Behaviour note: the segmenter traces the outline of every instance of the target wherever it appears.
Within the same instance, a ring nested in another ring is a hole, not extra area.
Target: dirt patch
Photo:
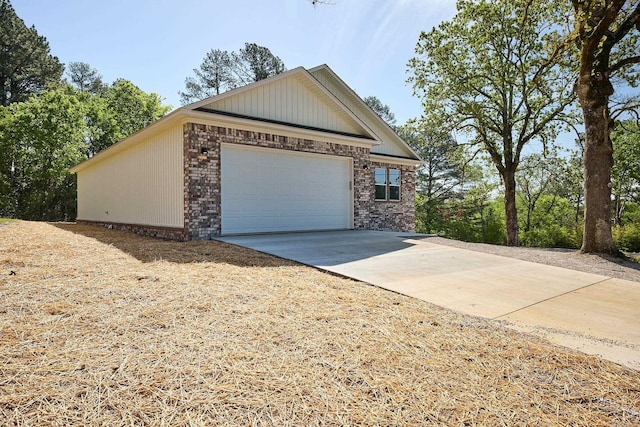
[[[450,312],[423,302],[258,253],[218,242],[168,242],[95,227],[24,222],[16,222],[0,229],[0,417],[3,424],[78,425],[522,425],[640,425],[640,373],[606,361],[542,343],[529,336],[502,329],[483,320]]]

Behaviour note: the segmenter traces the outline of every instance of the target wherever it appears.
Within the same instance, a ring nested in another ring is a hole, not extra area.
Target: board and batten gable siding
[[[276,121],[352,134],[367,136],[363,131],[361,126],[357,121],[331,100],[328,94],[299,76],[292,75],[273,82],[267,85],[260,85],[214,102],[202,107],[209,109]]]
[[[181,125],[177,125],[151,137],[90,167],[78,171],[78,220],[108,223],[130,224],[180,228],[184,226],[184,185],[183,134]]]
[[[362,107],[360,102],[347,95],[342,87],[327,73],[323,70],[318,70],[311,73],[315,78],[348,108],[353,112],[359,115],[360,119],[382,139],[382,144],[371,147],[371,153],[409,158],[413,158],[415,155],[405,147],[392,142],[393,135],[391,130],[385,125],[365,114],[360,114]]]

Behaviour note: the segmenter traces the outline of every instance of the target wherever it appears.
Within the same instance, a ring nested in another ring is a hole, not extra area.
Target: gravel
[[[640,263],[616,257],[601,255],[582,254],[575,250],[556,248],[530,248],[501,246],[488,244],[463,242],[439,237],[429,237],[424,240],[432,243],[492,254],[543,264],[565,268],[619,279],[640,282]]]

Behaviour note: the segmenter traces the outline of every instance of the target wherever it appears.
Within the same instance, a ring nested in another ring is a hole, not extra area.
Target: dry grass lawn
[[[607,361],[558,348],[517,333],[413,299],[245,249],[211,241],[180,243],[149,239],[122,232],[72,224],[50,224],[18,221],[0,226],[0,425],[253,425],[257,426],[370,425],[556,425],[619,426],[640,425],[640,373]]]

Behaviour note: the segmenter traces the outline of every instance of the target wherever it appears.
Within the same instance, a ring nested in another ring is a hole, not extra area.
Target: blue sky
[[[184,81],[201,62],[211,48],[236,51],[249,41],[265,46],[282,59],[288,68],[303,66],[307,68],[326,63],[362,97],[374,95],[390,107],[400,124],[421,114],[420,100],[412,96],[412,88],[407,83],[406,63],[412,56],[421,31],[427,31],[455,14],[455,0],[331,0],[333,4],[313,6],[310,0],[181,0],[112,0],[108,2],[80,0],[11,0],[15,10],[28,26],[34,25],[40,34],[46,37],[53,53],[65,64],[75,61],[87,62],[101,73],[106,83],[119,78],[128,79],[145,91],[158,93],[175,108],[181,106],[177,92],[184,88]]]

